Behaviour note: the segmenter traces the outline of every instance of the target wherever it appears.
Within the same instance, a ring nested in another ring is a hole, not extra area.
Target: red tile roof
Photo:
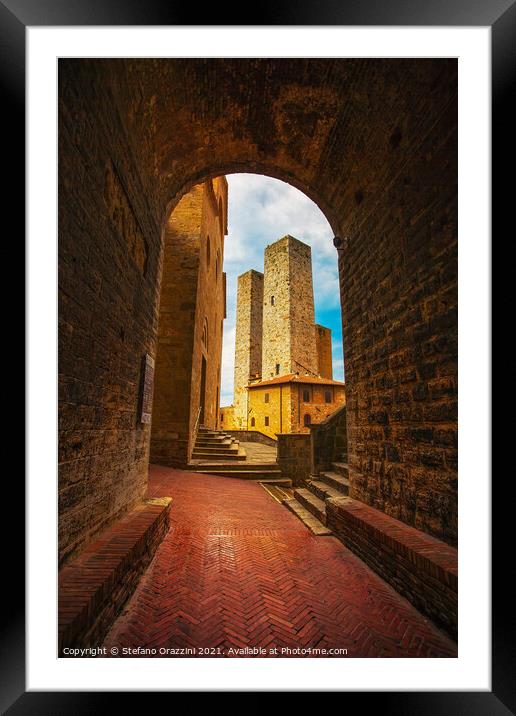
[[[248,389],[265,386],[288,383],[296,383],[328,385],[335,385],[344,387],[345,383],[340,381],[318,377],[294,374],[289,374],[287,375],[279,376],[272,379],[249,384]]]

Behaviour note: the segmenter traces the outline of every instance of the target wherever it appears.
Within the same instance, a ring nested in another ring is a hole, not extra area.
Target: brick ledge
[[[159,544],[169,529],[169,515],[172,498],[165,497],[145,500],[134,509],[108,528],[83,551],[76,559],[68,563],[60,570],[58,579],[59,589],[58,617],[59,653],[66,647],[99,646],[122,607],[133,592],[141,575],[151,560]]]
[[[327,524],[338,538],[406,598],[455,637],[457,632],[457,608],[458,568],[457,550],[449,545],[351,497],[343,497],[326,500]]]

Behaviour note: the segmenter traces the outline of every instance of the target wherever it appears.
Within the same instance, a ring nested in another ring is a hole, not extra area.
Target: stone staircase
[[[239,441],[223,432],[206,428],[201,426],[198,431],[196,440],[192,455],[192,460],[228,461],[243,461],[247,458],[244,450],[240,448]]]
[[[347,461],[347,455],[343,453],[338,457],[336,461],[331,463],[330,469],[325,470],[314,476],[307,482],[307,486],[303,488],[296,488],[292,499],[284,500],[284,505],[300,519],[314,535],[320,536],[331,535],[332,531],[326,526],[326,500],[335,497],[347,496],[349,492],[349,473]]]
[[[290,479],[283,478],[281,470],[276,462],[246,462],[247,456],[245,451],[240,445],[237,439],[221,431],[211,430],[200,426],[191,459],[186,469],[197,473],[249,480],[290,487],[292,483]]]

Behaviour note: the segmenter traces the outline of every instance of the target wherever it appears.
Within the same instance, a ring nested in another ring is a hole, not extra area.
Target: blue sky
[[[224,322],[224,332],[221,386],[221,405],[230,405],[233,399],[233,380],[235,333],[237,277],[251,268],[263,272],[263,255],[265,247],[288,233],[312,247],[312,261],[316,322],[332,328],[334,379],[343,380],[342,334],[337,261],[337,253],[332,243],[333,233],[327,221],[317,205],[297,189],[281,181],[260,175],[248,174],[227,175],[229,188],[228,197],[228,234],[225,241],[224,270],[227,275],[227,318]]]

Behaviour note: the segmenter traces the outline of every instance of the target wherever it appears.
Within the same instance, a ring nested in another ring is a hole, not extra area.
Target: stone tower
[[[316,335],[316,341],[318,360],[318,366],[319,374],[322,378],[331,379],[333,378],[332,358],[332,333],[331,329],[316,323],[315,327]]]
[[[264,258],[263,315],[262,380],[267,380],[276,376],[294,373],[318,375],[318,360],[314,319],[314,301],[311,259],[311,247],[288,235],[266,247]]]
[[[247,387],[250,379],[260,377],[262,368],[262,322],[263,288],[264,279],[263,274],[254,270],[250,270],[238,277],[235,355],[234,382],[234,427],[246,430],[247,424]]]

